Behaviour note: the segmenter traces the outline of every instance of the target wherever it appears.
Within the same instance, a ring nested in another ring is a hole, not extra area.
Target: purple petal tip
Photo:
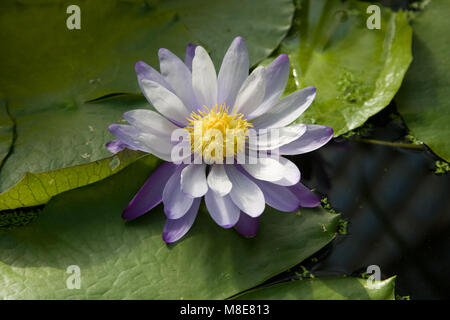
[[[127,145],[122,143],[120,140],[111,140],[105,144],[106,149],[110,151],[111,153],[115,154],[121,151],[125,148],[127,147]]]
[[[231,42],[235,44],[235,45],[242,46],[246,47],[246,44],[243,38],[244,37],[238,36]]]
[[[129,214],[129,206],[127,206],[122,213],[121,217],[122,217],[123,220],[132,220],[136,217],[130,217]]]
[[[273,68],[278,68],[283,66],[287,64],[288,66],[289,62],[289,56],[286,54],[282,54],[273,60],[270,66]]]
[[[117,128],[118,125],[116,124],[110,124],[108,128],[111,133],[113,133],[114,129]]]
[[[282,61],[289,61],[289,56],[286,54],[280,54],[277,59],[278,59]]]
[[[334,135],[334,131],[332,127],[328,126],[327,127],[330,135],[333,136]]]
[[[142,61],[137,61],[135,65],[135,69],[136,73],[139,73],[143,71],[147,68],[147,64],[146,63]]]
[[[163,57],[170,53],[170,51],[168,49],[164,48],[160,48],[158,51],[158,55],[159,57]]]
[[[165,243],[167,244],[171,244],[177,242],[180,238],[175,237],[171,236],[169,232],[167,233],[163,232],[162,234],[162,238]]]

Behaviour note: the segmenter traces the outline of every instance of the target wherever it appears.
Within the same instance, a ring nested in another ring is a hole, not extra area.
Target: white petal
[[[212,61],[205,49],[201,46],[197,46],[195,50],[195,55],[192,64],[192,83],[193,89],[198,101],[201,106],[214,107],[217,103],[217,78],[215,69]]]
[[[241,113],[245,116],[249,114],[255,110],[261,103],[264,97],[265,91],[265,79],[264,75],[265,69],[262,67],[257,67],[247,78],[242,85],[237,96],[235,104],[236,108],[236,113]]]
[[[285,174],[285,169],[283,165],[276,159],[270,158],[257,158],[258,163],[254,164],[242,164],[242,167],[252,176],[257,179],[268,181],[275,181],[279,180],[283,178]]]
[[[258,133],[256,145],[249,145],[249,149],[254,150],[273,150],[285,145],[301,137],[307,130],[307,126],[303,124],[295,124],[287,127],[277,128],[273,128],[266,130],[260,130],[263,132],[259,134]]]
[[[186,124],[187,122],[186,117],[190,114],[180,99],[173,93],[161,85],[153,81],[143,79],[140,84],[144,94],[150,103],[162,114],[169,119],[174,120],[182,124]]]
[[[178,241],[182,237],[189,231],[193,224],[196,218],[201,200],[202,199],[198,198],[193,201],[192,205],[186,213],[181,218],[173,220],[171,219],[167,219],[164,227],[162,236],[164,241],[167,243],[172,243]]]
[[[208,186],[206,180],[206,174],[205,172],[206,168],[206,164],[191,164],[184,168],[181,174],[181,187],[182,191],[191,196],[195,198],[205,195],[208,190]]]
[[[189,70],[192,72],[192,63],[195,53],[195,51],[196,45],[192,44],[193,43],[188,43],[186,50],[185,59],[185,61],[184,61]]]
[[[152,154],[166,161],[172,162],[171,154],[173,146],[168,139],[169,138],[157,136],[152,134],[147,134],[142,134],[143,143],[145,144]]]
[[[242,164],[242,167],[253,177],[257,179],[271,182],[280,185],[289,186],[297,183],[300,179],[300,172],[296,165],[287,159],[280,157],[279,159],[273,158],[259,158],[257,164]]]
[[[160,69],[162,75],[167,81],[171,87],[189,111],[195,111],[199,106],[192,88],[192,76],[191,72],[184,62],[178,58],[175,54],[166,49],[163,48],[159,50]]]
[[[232,189],[232,185],[227,175],[223,164],[215,164],[211,166],[211,169],[208,175],[207,181],[209,188],[215,191],[218,195],[223,196],[227,195]]]
[[[333,136],[333,130],[331,127],[319,125],[306,125],[307,130],[303,136],[296,140],[286,145],[282,146],[279,150],[279,154],[293,155],[305,153],[313,151],[321,147],[327,143]]]
[[[180,128],[156,112],[151,110],[141,109],[136,109],[124,113],[123,117],[132,125],[141,131],[151,133],[160,136],[166,137],[166,136],[170,137],[173,131]]]
[[[244,41],[241,37],[236,37],[225,54],[218,76],[218,104],[225,104],[233,108],[239,90],[248,75],[249,63],[248,51]]]
[[[135,66],[135,70],[138,78],[138,82],[141,86],[141,81],[145,79],[151,81],[157,82],[170,91],[173,92],[173,90],[170,85],[161,74],[151,67],[144,62],[142,61],[138,61]]]
[[[222,227],[226,228],[230,228],[234,226],[238,222],[240,214],[240,209],[234,204],[229,195],[223,197],[219,195],[212,190],[209,190],[205,196],[205,202],[210,215],[216,223]]]
[[[282,54],[275,59],[270,65],[265,68],[266,89],[264,98],[261,104],[255,111],[250,114],[248,118],[252,119],[261,115],[274,106],[278,101],[280,97],[284,91],[288,80],[289,74],[289,59],[286,54]]]
[[[285,173],[283,178],[279,180],[271,182],[273,183],[284,186],[291,186],[296,184],[300,181],[301,175],[300,171],[296,165],[292,162],[284,157],[280,157],[279,159],[280,163],[284,166],[284,171]]]
[[[226,165],[226,171],[229,178],[233,186],[231,191],[230,196],[233,201],[241,210],[247,214],[252,217],[256,217],[260,216],[263,212],[265,207],[265,203],[264,196],[262,192],[258,186],[247,177],[241,173],[236,169],[234,165]]]
[[[171,161],[171,152],[173,147],[171,143],[169,137],[162,137],[149,133],[145,133],[137,129],[136,127],[128,125],[121,125],[113,124],[109,128],[112,134],[118,138],[122,142],[138,150],[139,150],[154,154],[156,156],[166,161]]]
[[[287,96],[280,101],[273,107],[261,116],[254,119],[252,123],[255,128],[277,128],[286,126],[297,119],[309,106],[314,99],[317,90],[313,87],[309,87],[295,92]]]
[[[109,131],[122,143],[126,145],[130,146],[136,150],[140,150],[146,152],[151,152],[146,145],[145,145],[140,137],[142,133],[138,129],[129,125],[125,125],[113,124],[109,126]]]
[[[190,208],[193,202],[193,198],[185,194],[181,189],[181,173],[184,167],[180,165],[176,170],[167,182],[167,183],[163,191],[163,195],[162,199],[164,204],[164,211],[168,219],[178,219],[182,217]]]

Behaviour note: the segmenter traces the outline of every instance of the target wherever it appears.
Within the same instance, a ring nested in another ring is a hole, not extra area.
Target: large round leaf
[[[110,152],[105,148],[105,143],[113,138],[108,129],[109,124],[120,121],[123,113],[130,108],[149,108],[145,98],[138,96],[123,96],[118,98],[111,99],[95,103],[86,103],[62,105],[35,113],[30,109],[31,114],[24,113],[16,119],[16,139],[11,153],[5,162],[0,173],[0,190],[9,189],[25,177],[27,171],[32,173],[50,171],[84,164],[111,156]],[[5,194],[1,193],[0,199],[4,199]]]
[[[13,142],[13,131],[14,125],[8,113],[6,102],[4,98],[0,96],[0,167],[7,156],[11,150],[11,146]]]
[[[353,300],[357,299],[368,300],[395,300],[395,277],[390,278],[382,281],[368,282],[368,280],[348,277],[340,278],[317,278],[292,281],[261,288],[253,290],[239,296],[238,299],[250,300],[254,299],[263,300],[265,299],[270,300],[314,300]]]
[[[450,44],[447,34],[450,29],[450,21],[444,13],[450,12],[450,1],[432,1],[416,18],[412,24],[414,32],[413,41],[413,48],[414,60],[396,99],[398,110],[414,136],[425,143],[439,156],[450,162],[450,89],[450,60],[449,56]]]
[[[325,246],[335,235],[339,219],[339,215],[333,215],[321,208],[303,209],[297,213],[283,213],[267,208],[262,216],[258,235],[251,239],[244,238],[235,231],[222,229],[214,223],[203,206],[192,229],[184,239],[174,245],[168,246],[162,241],[161,234],[164,222],[164,214],[159,207],[137,220],[126,222],[120,218],[120,213],[156,165],[151,158],[143,158],[117,174],[94,184],[59,195],[51,200],[35,222],[23,227],[3,232],[0,236],[0,298],[9,299],[76,299],[80,298],[103,299],[159,298],[170,299],[190,299],[227,298],[261,283],[270,277],[295,265]],[[65,283],[71,275],[65,272],[70,265],[79,266],[81,274],[81,289],[69,289]]]
[[[252,64],[266,57],[277,47],[289,28],[293,13],[293,5],[290,0],[275,0],[248,1],[237,0],[221,1],[199,0],[152,0],[104,1],[100,0],[78,1],[81,12],[81,30],[69,30],[65,24],[70,15],[65,12],[72,1],[27,0],[19,1],[0,1],[0,40],[2,47],[0,54],[0,87],[7,100],[11,114],[17,124],[17,137],[13,152],[0,172],[0,190],[5,190],[19,180],[26,171],[44,171],[92,161],[109,155],[102,145],[110,138],[107,128],[108,124],[121,118],[122,111],[143,106],[140,101],[131,101],[117,105],[105,104],[86,104],[85,101],[114,92],[139,92],[133,66],[137,61],[143,60],[156,67],[158,48],[165,47],[184,58],[186,43],[191,42],[204,45],[210,51],[217,67],[227,47],[235,36],[242,35],[247,43]]]
[[[15,185],[6,191],[0,194],[0,211],[42,205],[46,204],[52,197],[72,189],[78,188],[98,181],[110,176],[118,172],[130,164],[143,157],[153,157],[156,163],[160,163],[159,159],[141,152],[126,149],[118,153],[109,157],[96,161],[84,164],[43,172],[31,173],[27,172],[23,178]]]
[[[305,123],[315,123],[332,126],[336,137],[363,124],[367,119],[387,106],[399,88],[405,73],[411,61],[411,29],[408,25],[405,12],[400,11],[395,13],[386,8],[382,8],[380,13],[381,29],[368,29],[366,23],[370,15],[365,12],[371,3],[354,1],[314,0],[315,1],[304,0],[299,2],[294,28],[294,34],[283,41],[281,51],[287,53],[290,57],[292,72],[287,93],[308,86],[316,86],[317,95],[313,103],[298,121]]]

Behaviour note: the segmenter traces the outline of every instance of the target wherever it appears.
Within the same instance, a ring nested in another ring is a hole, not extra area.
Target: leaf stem
[[[427,149],[424,145],[420,145],[407,143],[401,143],[391,142],[379,140],[371,139],[359,138],[355,138],[352,140],[359,142],[388,146],[392,147],[396,147],[409,149],[422,150],[427,150]]]

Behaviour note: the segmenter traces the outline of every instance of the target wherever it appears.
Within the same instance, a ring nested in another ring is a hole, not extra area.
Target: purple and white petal
[[[144,214],[152,209],[160,203],[161,203],[164,188],[167,182],[174,172],[177,166],[169,162],[165,162],[156,169],[138,192],[123,211],[122,218],[128,220],[134,219]]]
[[[171,153],[173,146],[170,141],[169,137],[162,137],[158,136],[148,133],[144,133],[140,131],[135,127],[130,125],[124,125],[114,124],[109,127],[110,132],[120,140],[121,142],[126,144],[137,150],[140,150],[154,155],[165,161],[171,161]]]
[[[185,215],[191,206],[193,202],[194,198],[187,195],[182,191],[181,186],[181,173],[185,166],[180,165],[172,175],[169,179],[167,183],[164,188],[163,194],[164,211],[168,219],[178,219]]]
[[[238,92],[248,75],[249,65],[249,60],[248,51],[244,41],[241,37],[236,37],[225,54],[218,76],[218,99],[217,103],[220,105],[225,104],[233,109]]]
[[[130,146],[134,149],[146,152],[150,152],[149,148],[144,144],[142,136],[138,129],[132,126],[128,125],[113,124],[109,126],[109,131],[123,144]]]
[[[223,164],[215,164],[210,167],[211,168],[207,178],[207,182],[210,189],[211,189],[221,196],[225,196],[230,192],[232,188],[232,184],[227,175]]]
[[[285,158],[281,157],[269,157],[265,158],[258,158],[256,164],[241,164],[242,168],[253,177],[257,179],[271,182],[276,184],[281,185],[287,186],[296,184],[300,179],[300,172],[296,165],[289,160]]]
[[[306,125],[306,130],[305,134],[298,139],[288,144],[281,146],[278,152],[283,155],[294,155],[301,154],[313,151],[321,147],[327,143],[333,136],[333,130],[331,127],[319,125]]]
[[[312,87],[308,87],[290,94],[281,100],[265,113],[253,120],[252,123],[254,127],[259,129],[266,128],[280,128],[288,125],[297,119],[310,105],[313,101],[316,94],[316,88]]]
[[[321,204],[319,203],[321,202],[319,197],[308,189],[308,188],[301,183],[300,182],[290,187],[289,188],[294,195],[298,198],[302,207],[316,207]]]
[[[195,50],[195,55],[192,64],[192,84],[194,92],[200,105],[210,108],[217,104],[217,78],[215,68],[211,59],[205,49],[201,46],[197,46]]]
[[[273,208],[285,212],[292,212],[297,210],[301,206],[301,202],[299,198],[294,195],[290,187],[282,186],[278,185],[268,182],[260,180],[254,179],[253,181],[259,186],[263,193],[265,198],[266,203]]]
[[[267,157],[268,158],[258,158],[256,164],[240,164],[245,170],[247,172],[253,177],[260,180],[271,181],[271,182],[281,180],[285,175],[285,168],[283,164],[279,160],[275,158],[271,158]]]
[[[110,152],[114,153],[114,154],[119,152],[126,148],[133,150],[137,150],[137,149],[124,143],[119,140],[112,140],[108,142],[107,142],[105,146]]]
[[[194,198],[201,197],[207,193],[208,189],[208,185],[206,179],[206,164],[190,164],[182,170],[181,175],[181,188],[183,192],[190,196]]]
[[[191,112],[199,108],[198,103],[192,88],[192,76],[191,72],[184,62],[169,50],[163,48],[158,51],[160,66],[160,70],[162,75],[173,89],[174,93],[178,96],[188,110]]]
[[[265,69],[266,89],[264,98],[260,106],[253,112],[247,118],[252,119],[261,115],[267,111],[277,103],[280,97],[284,91],[289,77],[289,57],[285,54],[281,54]]]
[[[259,218],[255,218],[248,215],[243,212],[241,212],[239,219],[237,223],[234,227],[236,231],[237,231],[242,235],[246,237],[253,237],[257,234],[259,221],[258,222]]]
[[[275,181],[271,182],[278,185],[285,186],[291,186],[296,184],[300,181],[301,177],[301,173],[297,166],[291,161],[286,158],[282,157],[279,157],[279,161],[284,167],[284,173],[285,173],[282,179]]]
[[[260,66],[255,69],[247,78],[242,85],[237,95],[235,103],[235,113],[241,113],[247,115],[254,111],[261,103],[264,97],[265,91],[265,78],[264,74],[265,70],[264,67]]]
[[[201,198],[198,198],[193,201],[192,205],[189,209],[184,216],[178,219],[167,219],[163,231],[162,236],[163,240],[167,243],[172,243],[177,241],[183,237],[191,228],[196,218],[201,200]]]
[[[177,95],[173,93],[158,83],[150,80],[143,79],[140,83],[141,88],[145,96],[150,103],[154,106],[156,110],[169,119],[174,120],[182,125],[187,123],[186,117],[188,116],[189,112],[183,103]]]
[[[237,222],[239,218],[240,214],[240,209],[234,204],[229,195],[221,196],[212,190],[210,188],[205,196],[205,202],[210,215],[215,222],[220,226],[224,228],[230,228],[234,226]]]
[[[173,131],[179,129],[179,127],[156,112],[151,110],[143,109],[136,109],[124,113],[123,117],[132,125],[142,132],[146,132],[163,137],[168,137],[170,138]]]
[[[306,125],[302,124],[294,124],[287,127],[266,129],[260,130],[257,135],[257,142],[248,146],[250,150],[273,150],[279,148],[296,140],[303,136],[307,129]]]
[[[192,62],[195,55],[195,51],[196,45],[190,43],[187,45],[185,59],[185,63],[189,70],[192,71]]]
[[[232,188],[230,192],[230,196],[234,203],[243,211],[249,215],[253,217],[257,217],[263,213],[265,206],[265,202],[263,193],[257,185],[247,177],[243,174],[239,172],[234,165],[228,165],[225,167],[228,176],[232,184]]]
[[[170,85],[164,78],[160,73],[144,62],[142,61],[138,61],[135,66],[135,70],[137,75],[139,85],[141,86],[141,82],[144,79],[158,83],[170,91],[173,92],[173,90]],[[141,91],[143,92],[142,87],[141,87]]]

